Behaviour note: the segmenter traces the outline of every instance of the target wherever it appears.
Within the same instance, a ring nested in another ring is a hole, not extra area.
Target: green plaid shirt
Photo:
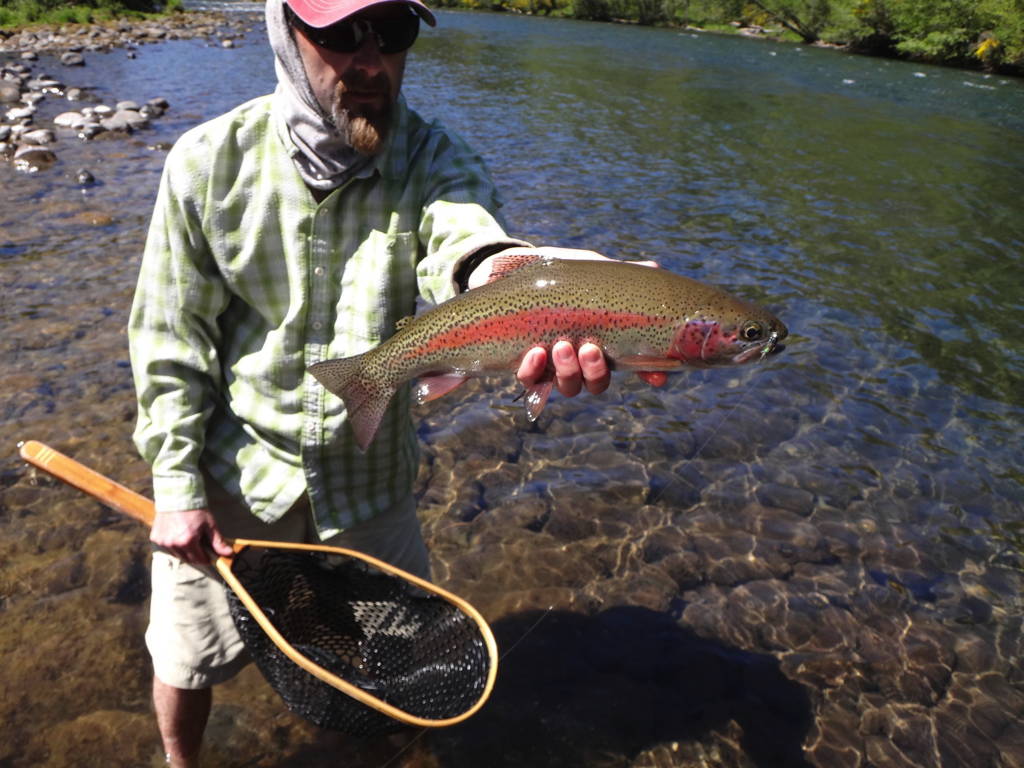
[[[400,99],[386,150],[318,205],[291,160],[296,150],[267,95],[183,134],[168,156],[148,236],[128,331],[139,412],[134,441],[152,467],[156,505],[160,512],[206,507],[201,466],[266,522],[276,520],[308,489],[320,535],[325,538],[394,504],[410,492],[419,461],[407,386],[394,398],[372,447],[364,454],[355,446],[342,401],[324,390],[305,370],[313,362],[361,353],[393,334],[397,320],[414,312],[418,295],[435,304],[454,295],[453,271],[464,257],[487,245],[522,242],[508,237],[500,220],[498,194],[480,158],[437,124],[425,122]]]

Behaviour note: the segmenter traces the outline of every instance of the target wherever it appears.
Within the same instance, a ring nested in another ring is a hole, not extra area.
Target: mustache
[[[349,91],[362,92],[377,92],[385,94],[390,92],[390,81],[386,74],[381,73],[371,76],[359,71],[349,71],[341,76],[336,87],[336,96],[340,97]]]

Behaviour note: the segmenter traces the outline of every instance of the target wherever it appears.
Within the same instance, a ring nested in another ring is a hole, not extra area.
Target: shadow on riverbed
[[[592,617],[562,611],[524,613],[498,621],[493,626],[503,658],[493,696],[484,709],[463,725],[430,734],[431,749],[445,766],[528,766],[539,768],[579,765],[620,765],[653,748],[678,742],[685,750],[709,741],[710,732],[729,733],[749,762],[759,768],[807,766],[801,748],[812,722],[810,701],[802,687],[784,677],[773,657],[741,651],[697,636],[679,627],[671,616],[638,607],[615,607]]]

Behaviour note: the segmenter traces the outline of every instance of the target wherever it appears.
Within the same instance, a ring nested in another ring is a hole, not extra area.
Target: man
[[[427,123],[407,107],[400,93],[405,60],[422,20],[434,26],[433,14],[418,0],[267,0],[267,24],[278,76],[278,89],[186,133],[169,153],[148,237],[128,332],[139,407],[136,444],[152,466],[155,499],[153,593],[147,643],[154,661],[154,701],[160,732],[171,766],[196,766],[214,685],[233,676],[245,662],[244,649],[228,613],[224,586],[204,570],[209,551],[230,554],[225,537],[328,543],[360,549],[426,578],[429,564],[410,493],[418,459],[407,390],[394,399],[375,442],[364,455],[354,446],[342,403],[317,384],[305,369],[316,361],[359,353],[388,337],[400,318],[413,312],[417,295],[435,303],[486,281],[495,253],[531,246],[504,233],[496,191],[479,157],[437,124]],[[606,389],[610,375],[599,348],[560,343],[551,352],[556,387],[565,395]],[[545,349],[529,351],[517,375],[527,387],[550,373]],[[599,258],[596,254],[546,249],[557,256]]]

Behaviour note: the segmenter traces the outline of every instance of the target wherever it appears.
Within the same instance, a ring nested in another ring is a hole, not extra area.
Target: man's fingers
[[[579,349],[578,358],[584,382],[589,392],[593,394],[599,394],[607,389],[610,382],[611,374],[604,356],[600,348],[591,343],[585,343]]]
[[[528,388],[544,378],[547,366],[547,351],[542,347],[534,347],[527,352],[523,359],[517,372],[517,378],[524,387]]]
[[[555,371],[555,382],[559,391],[563,396],[572,397],[580,393],[583,385],[583,377],[579,361],[575,349],[568,341],[558,341],[552,347],[552,360]]]
[[[233,554],[233,549],[230,543],[221,535],[219,531],[215,529],[212,533],[211,543],[213,551],[220,556],[228,556]]]
[[[206,509],[196,509],[177,512],[157,513],[150,534],[150,540],[155,544],[184,562],[192,564],[207,564],[211,562],[210,549],[218,555],[225,556],[230,555],[233,551],[231,544],[222,536],[210,511]]]
[[[607,389],[610,381],[610,371],[603,353],[599,347],[591,343],[584,343],[577,352],[572,343],[563,340],[555,343],[550,351],[551,367],[548,366],[548,354],[543,347],[536,347],[528,351],[524,357],[517,372],[517,377],[524,387],[528,388],[539,382],[551,379],[551,371],[553,368],[555,385],[563,396],[572,397],[578,395],[585,386],[590,393],[598,394]]]

